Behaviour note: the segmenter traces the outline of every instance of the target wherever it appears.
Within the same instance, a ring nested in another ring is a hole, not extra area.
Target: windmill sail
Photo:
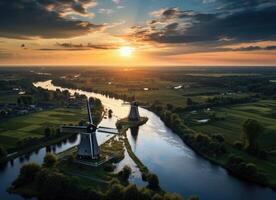
[[[91,110],[90,106],[89,99],[87,99],[87,106],[88,116],[88,120],[90,124],[93,124],[93,118],[92,120]]]

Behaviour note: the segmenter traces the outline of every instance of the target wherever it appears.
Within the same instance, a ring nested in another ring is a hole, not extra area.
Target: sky
[[[256,66],[276,66],[276,0],[270,0],[0,0],[0,65],[56,65],[125,66]]]

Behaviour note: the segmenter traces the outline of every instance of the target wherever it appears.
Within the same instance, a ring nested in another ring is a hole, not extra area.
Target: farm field
[[[191,123],[190,127],[198,131],[202,132],[206,134],[222,134],[229,143],[233,143],[238,140],[241,140],[241,128],[242,124],[245,120],[250,118],[258,120],[265,128],[263,133],[259,140],[259,144],[261,148],[270,151],[276,151],[276,100],[262,100],[257,102],[253,103],[242,104],[234,106],[230,106],[221,108],[216,108],[212,111],[219,117],[224,118],[221,120],[212,120],[209,122],[200,124],[198,123]],[[201,113],[201,114],[188,114],[193,118],[199,119],[199,115],[201,119],[208,116]]]
[[[86,117],[86,113],[84,109],[80,110],[78,109],[60,108],[51,110],[38,112],[22,116],[16,117],[11,118],[0,121],[0,145],[8,149],[15,147],[18,140],[28,137],[36,137],[40,138],[44,136],[44,129],[47,127],[53,128],[57,128],[63,124],[75,124]]]

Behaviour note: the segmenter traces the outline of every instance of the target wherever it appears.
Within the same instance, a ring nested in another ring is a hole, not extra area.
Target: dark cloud
[[[143,27],[133,27],[130,36],[132,38],[161,43],[171,43],[175,44],[182,43],[198,43],[211,45],[210,43],[217,45],[226,44],[233,44],[243,42],[251,42],[272,40],[276,40],[276,28],[275,24],[276,14],[276,6],[270,7],[259,7],[255,9],[249,9],[231,13],[232,14],[218,13],[197,13],[189,11],[190,14],[182,15],[179,13],[188,13],[174,8],[169,9],[154,13],[156,18],[147,25]],[[164,21],[164,12],[165,16],[169,16],[167,21]]]
[[[267,46],[263,47],[259,46],[251,46],[236,48],[221,48],[221,50],[226,51],[256,51],[267,50],[265,51],[269,50],[268,51],[272,50],[276,50],[276,46],[272,45],[271,46]]]
[[[89,43],[85,44],[79,43],[81,44],[67,43],[56,43],[56,46],[60,48],[45,48],[39,49],[37,50],[48,51],[74,51],[79,50],[77,51],[85,50],[89,50],[93,49],[104,50],[115,49],[119,48],[115,45],[109,44],[95,44]]]
[[[216,1],[216,3],[218,7],[219,10],[229,11],[232,12],[242,10],[250,9],[255,8],[259,8],[272,6],[276,4],[275,0],[218,0],[220,1]]]
[[[86,8],[91,1],[85,0],[73,1],[75,0],[21,0],[13,1],[8,0],[0,2],[0,36],[4,37],[15,38],[24,38],[26,39],[35,37],[48,38],[66,38],[83,35],[88,33],[92,31],[99,30],[105,26],[103,25],[98,25],[83,21],[79,20],[73,20],[65,17],[66,14],[74,12],[86,14]]]

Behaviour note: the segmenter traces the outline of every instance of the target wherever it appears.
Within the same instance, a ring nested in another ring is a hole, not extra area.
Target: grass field
[[[225,118],[224,120],[212,121],[208,122],[205,124],[195,124],[191,125],[191,128],[204,133],[211,134],[222,134],[228,142],[233,142],[241,139],[241,128],[242,124],[245,120],[250,118],[258,120],[265,128],[263,135],[259,138],[259,144],[262,149],[270,150],[276,150],[276,100],[264,100],[254,103],[242,104],[240,105],[221,108],[216,108],[214,111],[217,116]],[[196,115],[190,115],[194,118],[199,117]]]
[[[8,149],[15,147],[18,140],[28,137],[36,137],[40,138],[43,137],[45,127],[49,127],[56,128],[63,124],[77,124],[81,119],[85,119],[86,115],[86,110],[73,109],[61,108],[51,110],[38,112],[27,115],[12,118],[0,121],[0,145]]]

